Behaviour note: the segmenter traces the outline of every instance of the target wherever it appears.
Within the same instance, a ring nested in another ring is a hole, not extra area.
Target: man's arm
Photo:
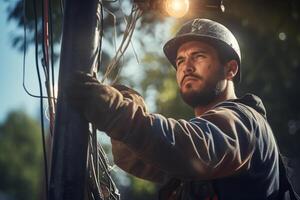
[[[137,177],[150,181],[158,183],[163,183],[168,180],[167,173],[154,166],[153,164],[145,162],[142,157],[140,157],[123,143],[113,139],[111,140],[112,146],[112,151],[114,159],[115,164],[122,169],[128,173],[129,173]]]
[[[216,178],[230,175],[235,173],[248,164],[254,149],[254,136],[253,132],[254,128],[251,124],[251,120],[242,112],[237,109],[233,110],[228,108],[219,107],[207,113],[201,117],[193,119],[191,121],[168,119],[160,115],[147,113],[142,107],[134,102],[124,99],[121,93],[115,89],[106,85],[102,85],[95,80],[89,80],[92,78],[80,77],[88,81],[81,81],[71,88],[73,92],[68,94],[71,104],[83,113],[88,120],[94,123],[101,130],[106,132],[110,137],[127,145],[129,149],[137,154],[145,163],[149,163],[162,171],[168,172],[170,176],[183,179],[197,179],[202,180]],[[80,100],[80,104],[74,99]]]
[[[192,178],[209,179],[226,176],[233,174],[243,167],[247,167],[248,162],[250,159],[254,150],[254,136],[243,123],[239,122],[238,119],[234,119],[234,114],[222,109],[213,112],[203,117],[208,117],[210,121],[204,118],[196,118],[190,121],[169,119],[157,114],[153,115],[136,112],[132,115],[133,108],[120,113],[124,118],[123,124],[121,117],[119,119],[120,127],[111,124],[107,130],[110,136],[124,143],[133,151],[147,163],[151,163],[164,171],[167,171],[171,176],[188,179]],[[127,114],[134,116],[130,121],[126,116]]]

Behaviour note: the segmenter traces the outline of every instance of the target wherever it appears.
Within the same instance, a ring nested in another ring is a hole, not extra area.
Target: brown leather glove
[[[138,105],[142,107],[144,112],[147,112],[147,108],[144,100],[142,96],[136,91],[124,85],[118,84],[113,85],[111,86],[113,87],[119,91],[123,96],[123,97],[132,101]]]
[[[96,78],[88,74],[81,72],[76,72],[71,75],[64,89],[68,103],[74,108],[84,115],[87,120],[96,124],[97,128],[102,131],[107,131],[107,126],[110,126],[110,123],[116,122],[126,109],[124,108],[132,102],[138,107],[140,107],[145,113],[146,107],[143,98],[135,91],[125,86],[121,85],[117,85],[113,87],[108,85],[101,84]]]
[[[88,74],[81,72],[76,72],[70,75],[70,77],[65,86],[64,89],[67,101],[70,105],[81,113],[88,121],[92,122],[97,123],[99,130],[102,130],[105,125],[110,119],[115,111],[119,109],[123,104],[123,95],[119,91],[112,87],[108,85],[101,84],[96,78]]]

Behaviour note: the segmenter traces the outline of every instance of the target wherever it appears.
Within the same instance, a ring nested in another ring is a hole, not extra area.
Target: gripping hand
[[[118,84],[116,85],[112,85],[112,87],[113,87],[119,91],[123,96],[124,99],[127,99],[134,102],[136,104],[142,107],[143,111],[146,112],[147,112],[147,108],[144,100],[142,96],[136,91],[124,85]]]
[[[133,90],[125,86],[121,85],[115,85],[114,87],[107,85],[102,84],[94,77],[88,74],[81,72],[77,72],[72,74],[67,82],[66,86],[64,89],[68,103],[75,109],[79,111],[88,121],[95,123],[98,129],[102,131],[109,131],[112,127],[116,128],[117,122],[124,118],[127,120],[128,116],[133,116],[135,113],[138,107],[145,112],[146,108],[143,98],[139,94]]]

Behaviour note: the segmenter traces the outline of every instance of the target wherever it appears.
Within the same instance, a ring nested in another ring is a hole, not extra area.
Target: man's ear
[[[228,61],[225,65],[225,71],[226,79],[229,80],[233,80],[236,75],[238,71],[238,64],[236,60],[232,60]]]

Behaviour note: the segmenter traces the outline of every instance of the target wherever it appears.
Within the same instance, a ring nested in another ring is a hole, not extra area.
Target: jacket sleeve
[[[143,163],[156,169],[160,172],[167,172],[169,176],[182,179],[193,179],[204,180],[227,176],[247,168],[255,147],[255,136],[254,132],[256,128],[250,115],[241,109],[236,103],[232,103],[226,106],[219,106],[201,116],[188,121],[184,120],[177,120],[170,118],[165,118],[163,115],[146,113],[141,107],[130,101],[118,101],[118,103],[110,103],[109,112],[105,112],[106,116],[104,122],[102,121],[97,108],[91,109],[87,117],[90,121],[94,122],[99,129],[106,132],[110,137],[125,144],[133,152],[141,159]]]
[[[158,183],[162,183],[166,181],[168,179],[167,174],[161,170],[150,163],[147,163],[141,158],[125,144],[119,141],[112,139],[111,138],[113,158],[115,163],[115,164],[123,170],[137,177],[150,181]]]

